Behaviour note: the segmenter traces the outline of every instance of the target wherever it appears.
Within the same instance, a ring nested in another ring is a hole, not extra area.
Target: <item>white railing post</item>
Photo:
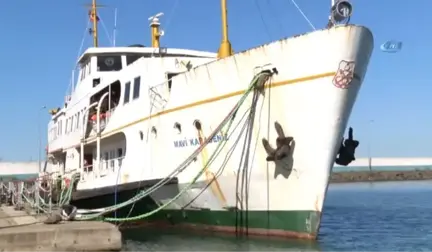
[[[18,183],[18,189],[19,187],[18,195],[18,199],[17,201],[19,206],[20,204],[22,207],[23,199],[22,201],[22,196],[24,192],[24,182],[22,181]]]
[[[40,189],[39,191],[40,187],[38,187],[42,184],[40,183],[41,177],[38,177],[35,181],[33,186],[34,186],[35,191],[34,193],[36,209],[36,213],[39,214],[40,198],[39,200],[40,193]]]

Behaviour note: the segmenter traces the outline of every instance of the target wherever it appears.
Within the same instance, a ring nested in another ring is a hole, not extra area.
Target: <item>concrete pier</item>
[[[46,217],[42,216],[33,216],[29,215],[24,211],[17,211],[10,207],[0,207],[0,251],[120,251],[122,246],[121,234],[116,226],[108,223],[92,221],[92,222],[77,221],[67,222],[62,222],[58,224],[42,224]]]

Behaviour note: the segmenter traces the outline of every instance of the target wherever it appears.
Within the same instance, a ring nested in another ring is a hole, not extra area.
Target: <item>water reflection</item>
[[[160,232],[153,230],[130,231],[124,234],[126,241],[126,250],[163,251],[173,250],[182,251],[335,251],[429,251],[432,246],[432,203],[431,199],[432,189],[432,181],[400,182],[385,182],[333,184],[329,187],[318,241],[306,241],[256,238],[238,239],[232,236],[227,236],[179,232],[175,230]]]
[[[195,233],[176,230],[166,231],[162,231],[143,229],[133,231],[131,230],[123,233],[125,240],[125,251],[135,251],[139,250],[154,251],[166,251],[170,250],[183,251],[261,251],[265,250],[278,251],[320,251],[319,243],[315,241],[290,240],[284,239],[279,239],[256,237],[242,237],[237,238],[231,235],[219,235],[203,234],[199,235]]]

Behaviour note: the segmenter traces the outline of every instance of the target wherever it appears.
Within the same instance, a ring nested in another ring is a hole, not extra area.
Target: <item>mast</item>
[[[153,48],[159,48],[160,46],[160,37],[164,35],[164,31],[162,30],[160,30],[160,25],[159,18],[165,14],[161,12],[161,13],[156,14],[155,16],[149,17],[149,19],[147,20],[151,21],[150,25],[151,29],[151,43]]]
[[[93,36],[93,43],[94,47],[98,47],[98,19],[99,19],[97,15],[97,9],[96,0],[92,0],[92,2],[90,18],[93,24],[92,34]]]
[[[221,9],[222,29],[222,40],[219,49],[218,54],[218,58],[223,58],[231,56],[233,53],[231,44],[229,40],[228,33],[227,9],[227,0],[221,0]]]

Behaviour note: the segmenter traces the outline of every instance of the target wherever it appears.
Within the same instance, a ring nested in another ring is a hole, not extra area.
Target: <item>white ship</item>
[[[228,232],[238,232],[261,235],[287,236],[314,239],[318,231],[329,179],[351,111],[364,78],[373,48],[373,37],[370,30],[362,26],[340,23],[351,17],[351,5],[346,1],[338,1],[333,5],[327,28],[280,40],[241,52],[233,53],[228,38],[226,8],[226,0],[222,0],[223,39],[218,53],[161,47],[160,39],[164,32],[160,29],[160,14],[150,18],[152,37],[151,47],[138,46],[118,47],[98,47],[96,4],[93,0],[92,11],[94,47],[87,49],[79,59],[79,78],[62,108],[54,110],[48,127],[49,135],[47,154],[55,175],[69,180],[72,174],[80,174],[70,202],[80,208],[94,208],[107,207],[128,200],[139,192],[154,188],[147,196],[109,215],[127,223],[185,227]]]

